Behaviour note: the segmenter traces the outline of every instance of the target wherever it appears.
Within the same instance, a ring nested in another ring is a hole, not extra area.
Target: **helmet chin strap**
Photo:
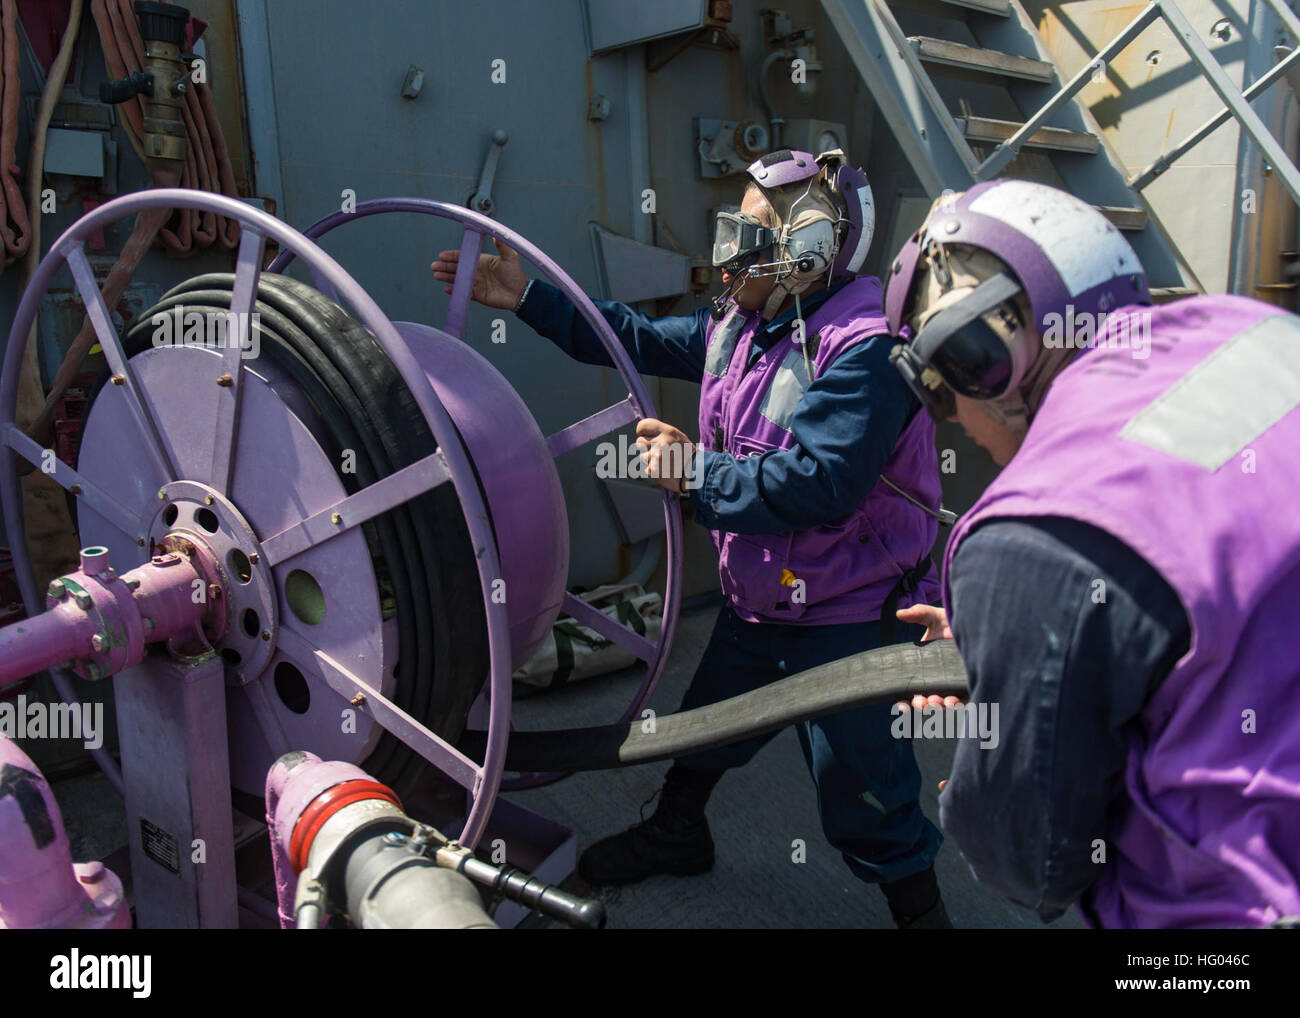
[[[772,321],[787,298],[792,292],[785,281],[788,276],[779,278],[775,284],[771,293],[762,310],[762,318],[764,322]]]

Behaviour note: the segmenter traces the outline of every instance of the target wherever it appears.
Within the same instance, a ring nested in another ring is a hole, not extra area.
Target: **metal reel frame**
[[[395,197],[359,202],[353,211],[333,213],[304,229],[303,236],[314,241],[346,222],[391,213],[414,213],[447,219],[462,225],[459,264],[476,263],[485,238],[500,239],[518,251],[569,298],[600,339],[628,389],[628,397],[547,437],[548,448],[553,459],[633,421],[658,416],[640,377],[607,321],[597,310],[588,296],[557,263],[519,233],[484,215],[464,207],[434,200],[410,197]],[[566,591],[562,610],[634,655],[646,665],[646,676],[619,721],[628,722],[637,716],[652,695],[662,675],[675,633],[680,607],[683,548],[682,521],[678,501],[663,491],[667,559],[663,619],[658,640],[653,642]],[[458,272],[442,331],[461,342],[475,274]],[[500,783],[505,790],[539,787],[569,776],[558,772],[523,775]],[[308,261],[313,286],[335,302],[348,295],[334,289],[329,276]],[[286,248],[268,265],[267,272],[282,273],[293,261],[296,253]],[[496,717],[499,694],[496,684],[490,685],[491,717]],[[490,719],[488,744],[492,744],[492,723]],[[493,649],[493,666],[498,661]]]
[[[501,575],[499,555],[467,450],[423,371],[388,318],[361,286],[312,240],[260,209],[226,196],[181,188],[162,188],[121,196],[84,215],[55,241],[34,274],[15,313],[0,374],[0,503],[12,547],[14,573],[30,616],[43,610],[28,554],[17,467],[18,456],[39,468],[44,450],[16,426],[16,400],[21,360],[40,302],[60,268],[67,264],[113,374],[122,376],[125,396],[146,448],[169,483],[179,480],[160,437],[155,406],[137,381],[102,298],[83,245],[90,234],[114,222],[156,208],[189,208],[238,220],[241,230],[227,335],[238,338],[223,350],[223,367],[233,382],[222,390],[215,431],[229,440],[215,442],[209,485],[223,496],[229,492],[241,406],[243,333],[254,307],[267,239],[280,244],[283,256],[301,257],[328,296],[345,301],[391,359],[439,442],[438,449],[427,457],[317,511],[275,534],[257,534],[267,568],[277,565],[449,481],[456,491],[476,554],[488,634],[490,708],[484,762],[476,763],[411,717],[366,680],[347,670],[290,625],[281,625],[278,638],[312,661],[327,685],[378,723],[467,790],[471,801],[459,841],[472,849],[483,834],[500,788],[510,727],[511,667],[509,624],[505,608],[491,599],[492,581]],[[56,458],[52,479],[102,517],[127,534],[146,533],[153,507],[127,507]],[[103,747],[92,752],[111,783],[123,793],[122,772]],[[66,672],[52,669],[56,690],[66,702],[77,703]]]

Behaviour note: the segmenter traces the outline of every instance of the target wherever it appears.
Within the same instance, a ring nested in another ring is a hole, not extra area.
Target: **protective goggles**
[[[932,416],[944,420],[954,412],[953,392],[977,400],[989,400],[1005,395],[1017,379],[1015,351],[1001,332],[990,320],[998,317],[998,306],[1021,291],[1020,283],[1007,273],[999,273],[981,283],[963,298],[936,313],[924,323],[911,343],[896,347],[891,356],[896,368]]]
[[[742,213],[719,212],[716,217],[713,250],[713,265],[734,273],[756,259],[764,250],[769,248],[775,243],[776,235],[775,231],[761,224],[755,217]]]

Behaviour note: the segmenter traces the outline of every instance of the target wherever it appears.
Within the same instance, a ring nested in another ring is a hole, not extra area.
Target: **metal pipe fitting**
[[[143,150],[146,157],[182,162],[185,158],[188,146],[186,129],[181,112],[185,81],[189,73],[181,56],[190,11],[174,4],[136,0],[135,9],[145,47],[144,69],[120,81],[103,83],[100,90],[101,101],[112,104],[126,102],[138,95],[144,97]]]
[[[130,919],[120,879],[100,862],[74,864],[58,806],[47,782],[31,759],[12,741],[0,735],[0,929],[129,929]]]

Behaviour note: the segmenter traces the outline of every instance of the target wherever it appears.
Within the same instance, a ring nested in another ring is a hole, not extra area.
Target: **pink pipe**
[[[194,582],[202,578],[194,563],[182,555],[167,553],[154,556],[150,562],[120,576],[110,568],[106,550],[94,547],[81,553],[81,569],[53,582],[46,597],[47,612],[0,629],[0,688],[55,665],[69,664],[80,677],[95,680],[114,674],[141,661],[147,645],[188,631],[199,625],[208,609],[207,603],[195,604],[191,593]]]
[[[128,929],[131,923],[120,879],[100,862],[74,864],[58,806],[46,781],[30,758],[12,740],[0,735],[0,929]]]
[[[91,616],[77,608],[74,603],[68,602],[33,618],[22,620],[0,630],[0,686],[18,680],[91,651],[91,638],[99,630]]]

